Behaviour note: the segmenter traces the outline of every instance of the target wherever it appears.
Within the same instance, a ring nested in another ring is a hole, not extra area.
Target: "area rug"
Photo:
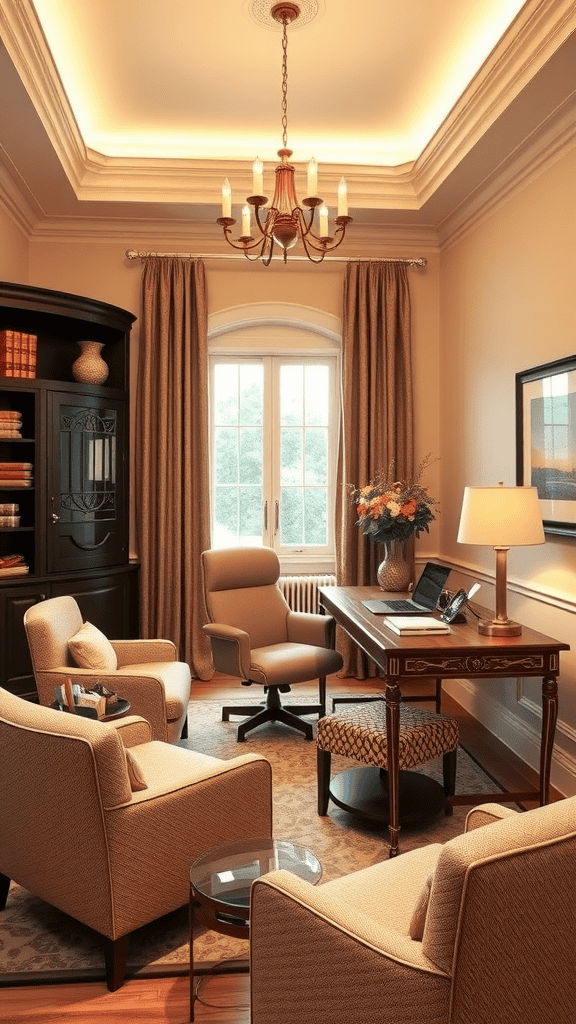
[[[274,804],[274,837],[287,838],[314,851],[323,865],[323,882],[387,858],[387,829],[338,808],[331,802],[328,817],[318,817],[316,791],[316,746],[300,734],[274,722],[256,729],[242,745],[237,743],[237,726],[241,718],[221,722],[221,701],[191,701],[189,713],[189,738],[180,745],[228,760],[249,751],[264,755],[272,764]],[[101,980],[104,976],[101,942],[91,930],[12,883],[5,910],[0,914],[0,984],[42,983],[48,981]],[[142,928],[131,936],[126,977],[186,974],[189,960],[187,907],[183,908]],[[207,971],[233,958],[243,961],[248,957],[248,943],[199,927],[194,940],[195,965]],[[401,829],[401,851],[432,842],[444,842],[463,831],[467,807],[456,807],[452,816],[441,814],[426,826]],[[456,793],[494,792],[499,788],[465,752],[459,749]],[[441,782],[442,763],[440,758],[421,770]],[[349,769],[353,763],[349,759],[332,757],[333,774]]]

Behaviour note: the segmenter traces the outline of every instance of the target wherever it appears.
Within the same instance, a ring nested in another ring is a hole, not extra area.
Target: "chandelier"
[[[231,215],[232,198],[230,184],[227,178],[222,186],[222,216],[216,222],[222,226],[225,238],[233,248],[243,250],[246,258],[253,261],[261,259],[265,266],[269,266],[276,244],[283,252],[283,260],[287,262],[288,250],[300,241],[309,260],[320,264],[326,254],[337,248],[344,239],[347,225],[352,219],[348,214],[347,186],[344,177],[340,180],[338,191],[338,212],[334,237],[328,234],[328,209],[316,194],[318,168],[314,158],[308,163],[307,178],[307,196],[299,205],[295,189],[294,166],[288,162],[293,153],[288,147],[287,100],[287,81],[288,77],[287,56],[288,38],[287,27],[300,16],[300,7],[296,3],[283,0],[274,5],[269,12],[271,17],[282,26],[283,61],[282,66],[282,148],[277,152],[282,162],[275,167],[275,189],[271,206],[263,210],[269,200],[263,193],[263,163],[257,156],[253,164],[253,195],[248,197],[242,211],[242,234],[234,242],[230,228],[237,222]],[[252,237],[252,206],[259,234],[257,238]],[[318,225],[315,219],[318,208]]]

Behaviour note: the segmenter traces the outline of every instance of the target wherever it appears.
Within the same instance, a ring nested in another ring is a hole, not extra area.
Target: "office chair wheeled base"
[[[307,740],[313,740],[313,724],[303,721],[297,716],[317,714],[321,717],[325,714],[325,679],[320,679],[320,696],[322,703],[315,705],[308,705],[284,707],[280,700],[280,691],[285,692],[290,690],[290,686],[265,686],[266,702],[257,706],[228,706],[222,708],[222,721],[228,721],[231,714],[245,716],[250,716],[247,721],[239,725],[237,738],[238,742],[244,741],[247,733],[258,726],[267,722],[280,722],[302,732]]]

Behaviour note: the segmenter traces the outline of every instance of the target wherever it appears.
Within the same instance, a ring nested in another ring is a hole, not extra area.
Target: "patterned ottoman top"
[[[320,749],[352,758],[369,765],[386,769],[388,765],[388,749],[386,727],[386,706],[384,701],[378,701],[338,712],[320,719],[317,728],[317,744]],[[427,762],[457,748],[459,738],[459,727],[457,719],[402,703],[400,709],[399,769],[408,769]]]

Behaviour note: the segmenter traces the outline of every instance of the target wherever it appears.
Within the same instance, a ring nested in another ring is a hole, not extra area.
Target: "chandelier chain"
[[[295,167],[289,162],[292,152],[288,147],[288,26],[300,16],[300,5],[294,0],[277,0],[270,9],[270,16],[277,25],[282,24],[282,135],[283,147],[277,151],[281,161],[276,167],[274,193],[271,205],[264,191],[262,162],[258,157],[253,164],[252,192],[242,210],[242,232],[236,241],[232,238],[230,229],[236,222],[232,215],[232,192],[228,178],[224,181],[222,192],[222,216],[216,222],[223,227],[225,239],[235,249],[243,250],[245,257],[252,262],[260,258],[266,267],[271,263],[275,244],[283,250],[282,261],[287,262],[288,251],[299,241],[303,247],[306,259],[314,263],[321,263],[326,254],[338,248],[344,238],[347,226],[352,219],[348,214],[348,199],[345,178],[341,179],[338,189],[338,208],[333,235],[329,234],[328,209],[317,193],[317,165],[314,157],[309,161],[307,179],[308,195],[299,203],[295,188]],[[255,217],[259,238],[252,235],[251,216]]]
[[[282,47],[283,51],[282,74],[282,117],[283,139],[283,147],[287,149],[287,129],[288,125],[287,118],[287,88],[288,70],[287,59],[288,39],[287,28],[288,20],[285,15],[282,20],[283,26],[283,30]]]

